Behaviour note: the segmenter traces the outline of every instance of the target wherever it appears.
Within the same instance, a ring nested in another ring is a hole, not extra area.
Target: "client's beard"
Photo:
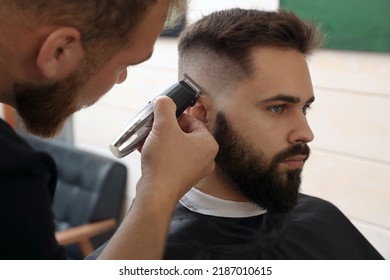
[[[289,211],[297,204],[301,181],[301,169],[286,171],[280,171],[278,167],[281,161],[296,155],[306,155],[306,161],[309,156],[310,148],[305,144],[297,144],[276,154],[269,163],[263,153],[255,149],[232,129],[222,112],[217,113],[216,128],[214,134],[215,138],[219,145],[219,151],[216,158],[216,170],[221,176],[230,182],[241,193],[251,201],[265,209],[270,213],[281,213]]]

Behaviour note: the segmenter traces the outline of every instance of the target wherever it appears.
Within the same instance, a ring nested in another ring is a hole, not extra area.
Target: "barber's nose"
[[[293,127],[291,131],[290,132],[288,141],[292,144],[299,143],[297,142],[308,143],[314,140],[314,135],[309,125],[305,115],[301,114],[298,119],[294,122],[292,122]]]
[[[126,80],[127,76],[127,68],[126,68],[122,70],[119,74],[117,78],[117,79],[116,83],[119,84],[123,83]]]

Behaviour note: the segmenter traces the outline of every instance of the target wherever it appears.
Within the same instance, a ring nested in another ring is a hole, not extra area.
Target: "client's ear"
[[[194,106],[187,108],[186,112],[192,116],[196,118],[206,124],[210,122],[211,121],[211,117],[213,113],[214,104],[212,99],[210,96],[206,95],[201,95],[197,101]]]

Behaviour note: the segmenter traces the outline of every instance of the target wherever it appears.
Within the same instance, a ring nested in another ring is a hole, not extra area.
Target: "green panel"
[[[327,33],[327,42],[325,47],[330,48],[353,50],[358,50],[384,52],[390,52],[390,0],[280,0],[280,6],[283,10],[293,11],[302,18],[316,22],[322,26],[322,30]]]

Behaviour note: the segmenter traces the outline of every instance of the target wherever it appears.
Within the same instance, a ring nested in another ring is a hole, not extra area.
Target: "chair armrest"
[[[74,227],[64,230],[56,232],[55,235],[57,240],[60,245],[67,245],[74,244],[82,242],[107,231],[115,227],[117,223],[114,218],[112,218]]]

